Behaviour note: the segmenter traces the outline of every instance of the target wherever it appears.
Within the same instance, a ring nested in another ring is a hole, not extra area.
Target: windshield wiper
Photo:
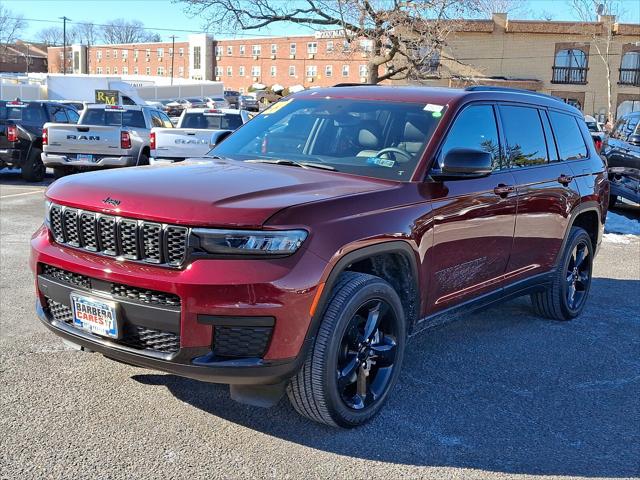
[[[314,168],[332,171],[337,171],[337,169],[329,165],[311,162],[300,162],[292,160],[286,159],[276,159],[272,160],[266,159],[252,159],[245,162],[252,163],[264,163],[290,166],[294,166],[307,169],[310,168]]]

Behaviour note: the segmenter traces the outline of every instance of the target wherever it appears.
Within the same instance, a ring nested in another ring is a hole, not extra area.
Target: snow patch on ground
[[[630,244],[638,236],[629,234],[624,235],[612,233],[605,233],[603,236],[603,241],[608,243],[623,244]]]
[[[609,234],[636,235],[640,235],[640,218],[631,218],[628,216],[619,214],[614,211],[608,211],[605,227],[605,232]]]

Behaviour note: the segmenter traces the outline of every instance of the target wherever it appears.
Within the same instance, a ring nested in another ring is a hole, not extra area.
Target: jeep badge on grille
[[[116,207],[120,205],[121,201],[116,199],[114,199],[109,196],[108,197],[102,200],[102,203]]]

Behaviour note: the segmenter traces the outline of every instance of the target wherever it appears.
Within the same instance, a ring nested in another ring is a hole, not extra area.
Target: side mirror
[[[632,144],[633,145],[640,146],[640,134],[633,134],[628,136],[628,143]]]
[[[231,130],[220,130],[212,133],[210,139],[209,143],[209,147],[212,148],[216,146],[229,136],[232,132]]]
[[[446,155],[441,170],[432,171],[430,176],[436,180],[454,180],[475,178],[479,178],[487,176],[492,172],[492,157],[491,153],[481,150],[462,148],[453,148]]]

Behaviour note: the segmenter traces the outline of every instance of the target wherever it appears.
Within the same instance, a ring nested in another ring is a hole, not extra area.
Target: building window
[[[261,45],[252,45],[252,55],[255,56],[260,56],[261,52]]]
[[[333,52],[334,48],[334,42],[332,41],[327,41],[326,46],[326,51],[329,52]]]
[[[133,70],[133,74],[136,75],[140,74],[139,73],[139,70],[137,66],[134,66]]]
[[[122,56],[123,61],[126,61],[128,58],[128,51],[126,50],[122,50],[121,54]]]
[[[97,50],[96,55],[97,60],[101,60],[102,58],[102,50]]]
[[[215,69],[215,76],[217,77],[221,77],[223,73],[223,70],[221,66],[216,66]]]
[[[244,56],[245,54],[245,45],[240,45],[239,48],[239,54],[240,56]]]
[[[110,68],[111,67],[106,67],[106,71],[105,69],[107,75],[109,75],[111,73]]]
[[[151,54],[151,50],[146,48],[145,53],[146,58],[150,58]]]
[[[113,58],[116,59],[118,58],[118,51],[115,49],[113,49]]]
[[[350,45],[350,41],[348,40],[344,40],[343,43],[342,48],[343,52],[349,52],[351,48]]]
[[[254,77],[260,77],[261,73],[261,69],[260,66],[252,66],[251,71],[251,76]]]
[[[333,73],[332,65],[326,65],[325,68],[325,76],[328,77],[332,77],[332,71]]]
[[[271,53],[272,55],[276,55],[277,53],[277,45],[275,44],[271,44]]]
[[[136,48],[133,53],[134,62],[135,61],[137,61],[139,53],[139,52]]]
[[[270,68],[270,76],[272,77],[276,77],[277,70],[275,65],[272,65]]]
[[[124,75],[128,75],[128,67],[126,66],[125,65],[122,69],[122,74]]]
[[[226,73],[228,77],[232,77],[233,71],[232,67],[230,66],[229,65],[226,69]]]
[[[105,52],[106,53],[105,58],[108,59],[110,58],[110,50],[107,49]],[[61,58],[63,57],[62,51],[60,54]]]
[[[160,66],[158,66],[157,69],[157,76],[164,76],[164,67]]]
[[[373,41],[370,39],[366,39],[364,40],[360,40],[360,50],[363,52],[367,53],[371,53],[373,49]]]
[[[583,50],[575,49],[563,49],[556,52],[553,70],[552,83],[569,84],[587,84],[587,55]]]
[[[342,68],[342,76],[344,77],[348,77],[349,75],[349,65],[343,65]]]
[[[228,45],[226,51],[227,49],[227,55],[231,56],[233,53],[233,47],[230,45]]]
[[[174,53],[174,51],[172,47],[169,47],[168,49],[168,53],[170,57],[173,57]]]
[[[118,69],[115,65],[113,68],[113,73],[114,75],[118,74]]]
[[[223,47],[221,46],[216,46],[215,49],[215,54],[218,58],[219,57],[223,55]]]
[[[157,57],[159,58],[163,58],[164,54],[164,49],[162,48],[157,48]]]
[[[367,65],[363,64],[359,65],[359,76],[362,77],[367,77],[368,71]]]
[[[317,66],[310,65],[306,67],[306,76],[309,77],[313,78],[317,77]]]
[[[181,65],[178,69],[178,73],[180,77],[184,77],[184,67],[182,66]]]
[[[308,42],[307,45],[307,53],[310,54],[316,54],[317,52],[317,42]]]
[[[185,56],[184,55],[184,50],[183,48],[179,48],[178,52],[178,56],[181,57]]]
[[[297,44],[295,43],[291,43],[290,46],[290,55],[296,55]]]
[[[146,75],[149,76],[151,75],[151,69],[150,67],[146,67],[145,72]]]
[[[96,69],[96,73],[98,74],[102,74],[103,72],[103,68],[101,67],[97,67]]]
[[[201,67],[201,47],[199,46],[194,46],[193,53],[193,61],[194,69],[200,69]]]
[[[626,52],[622,57],[620,71],[619,83],[622,85],[627,85],[640,86],[640,51]]]
[[[289,68],[289,76],[291,77],[295,77],[296,75],[296,67],[294,65],[290,65]]]
[[[244,77],[245,75],[245,68],[244,66],[240,66],[239,69],[239,75],[240,77]]]

